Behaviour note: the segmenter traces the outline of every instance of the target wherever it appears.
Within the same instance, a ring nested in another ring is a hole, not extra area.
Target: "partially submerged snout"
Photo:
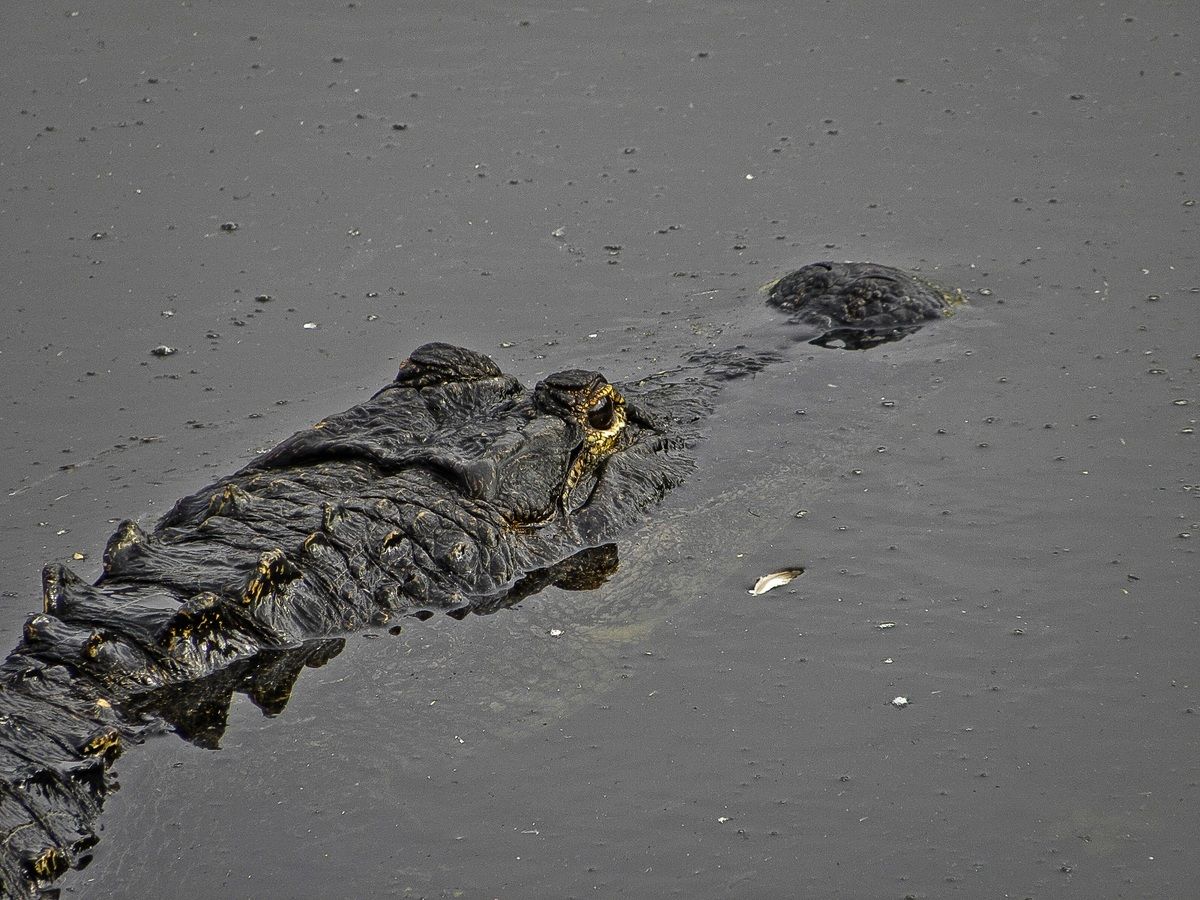
[[[951,315],[965,300],[961,292],[945,290],[923,279],[893,267],[872,263],[819,262],[804,266],[766,285],[767,305],[789,315],[789,322],[802,327],[801,339],[820,346],[840,346],[849,349],[863,349],[899,339],[916,331],[929,322]]]

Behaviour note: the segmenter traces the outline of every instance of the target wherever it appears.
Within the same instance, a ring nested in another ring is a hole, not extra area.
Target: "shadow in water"
[[[148,725],[158,721],[185,740],[205,749],[218,749],[227,727],[230,708],[236,694],[245,695],[265,716],[272,717],[282,713],[304,668],[319,668],[338,656],[346,646],[343,637],[312,640],[291,648],[265,650],[213,674],[194,681],[166,686],[137,696],[119,711],[130,720]],[[620,561],[615,543],[586,549],[552,566],[530,571],[505,591],[479,598],[446,614],[460,620],[469,615],[489,615],[510,608],[550,587],[576,591],[600,588],[617,570]],[[432,610],[422,610],[411,615],[423,622],[436,614]],[[402,626],[394,626],[388,631],[398,635]]]
[[[902,328],[880,329],[833,328],[807,341],[811,344],[829,349],[866,350],[884,344],[898,341],[920,330],[920,326],[909,326]]]

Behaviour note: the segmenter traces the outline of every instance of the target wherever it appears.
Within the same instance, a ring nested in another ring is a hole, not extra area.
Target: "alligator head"
[[[547,586],[596,587],[615,568],[615,549],[603,541],[681,481],[691,465],[687,451],[703,394],[668,384],[622,391],[598,373],[572,369],[549,376],[530,391],[481,354],[444,344],[428,344],[411,353],[393,381],[364,403],[297,433],[234,474],[178,502],[150,533],[124,521],[105,547],[102,577],[91,586],[59,564],[45,568],[43,610],[28,621],[23,638],[0,672],[1,753],[22,753],[38,742],[53,748],[28,772],[0,772],[0,802],[31,809],[35,826],[10,835],[0,859],[0,877],[10,886],[54,877],[95,840],[92,824],[108,789],[104,763],[144,727],[165,723],[196,743],[217,745],[232,693],[243,692],[266,711],[280,710],[300,669],[323,663],[342,649],[334,635],[356,627],[388,624],[412,614],[493,612]],[[36,714],[40,697],[53,698],[53,716]]]
[[[364,403],[297,433],[232,476],[179,502],[158,525],[153,540],[135,535],[128,524],[109,547],[103,582],[168,583],[179,592],[199,587],[220,594],[245,595],[233,582],[257,572],[261,550],[279,548],[295,573],[304,572],[306,548],[332,543],[347,558],[360,554],[382,565],[337,573],[338,582],[378,599],[385,582],[413,587],[407,598],[413,607],[454,608],[470,602],[472,596],[490,595],[529,570],[551,565],[573,552],[601,541],[681,481],[691,464],[685,450],[698,399],[681,405],[663,386],[631,397],[596,372],[572,370],[550,375],[529,392],[482,354],[435,342],[418,348],[401,366],[396,379]],[[197,553],[207,538],[248,552],[255,563],[230,560],[215,570],[211,553]],[[369,612],[405,611],[394,597]],[[313,600],[327,592],[312,584]],[[297,637],[313,629],[287,630]]]
[[[440,610],[457,616],[496,611],[548,586],[593,589],[616,565],[615,547],[604,542],[686,477],[700,422],[724,380],[753,374],[780,354],[740,349],[699,351],[678,368],[620,387],[595,372],[573,369],[548,376],[530,391],[479,353],[439,343],[424,345],[403,362],[395,379],[365,402],[293,435],[237,472],[178,502],[148,534],[131,521],[122,522],[105,549],[102,577],[91,586],[59,564],[43,572],[43,610],[28,620],[21,641],[0,669],[0,822],[0,893],[32,897],[38,886],[86,859],[104,797],[113,788],[107,766],[128,740],[165,724],[197,743],[216,746],[233,692],[244,693],[267,713],[282,710],[297,674],[341,652],[340,632]],[[775,283],[769,303],[812,341],[865,347],[897,337],[950,310],[952,298],[895,270],[861,264],[816,264]]]

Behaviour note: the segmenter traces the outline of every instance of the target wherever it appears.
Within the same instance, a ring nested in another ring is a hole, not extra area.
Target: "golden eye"
[[[610,396],[604,396],[589,409],[587,416],[589,425],[594,429],[601,431],[606,430],[612,425],[615,411],[614,405]]]

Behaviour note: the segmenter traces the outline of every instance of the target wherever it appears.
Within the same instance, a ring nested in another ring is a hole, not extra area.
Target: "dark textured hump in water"
[[[90,585],[59,564],[44,568],[42,611],[28,619],[20,642],[0,669],[0,881],[6,896],[32,896],[69,867],[86,864],[105,795],[115,787],[108,768],[127,745],[166,729],[205,747],[218,747],[233,695],[244,694],[268,716],[281,712],[302,669],[322,665],[344,649],[340,634],[363,627],[392,627],[405,616],[489,614],[553,585],[578,590],[597,588],[617,569],[617,553],[609,540],[686,477],[701,424],[725,381],[751,375],[780,358],[776,352],[739,348],[700,351],[676,368],[619,388],[594,371],[557,372],[529,390],[482,354],[436,342],[419,348],[402,364],[395,379],[365,402],[295,434],[233,474],[181,500],[149,531],[123,521],[105,547],[102,577]],[[822,263],[784,277],[770,288],[769,304],[830,339],[819,343],[863,347],[898,337],[952,308],[952,296],[884,266]],[[871,337],[851,343],[844,332]]]
[[[767,285],[768,305],[790,315],[791,322],[811,330],[808,341],[821,346],[843,346],[848,349],[862,349],[897,340],[940,318],[951,315],[965,300],[960,291],[949,291],[899,269],[872,263],[821,262],[808,265]]]

